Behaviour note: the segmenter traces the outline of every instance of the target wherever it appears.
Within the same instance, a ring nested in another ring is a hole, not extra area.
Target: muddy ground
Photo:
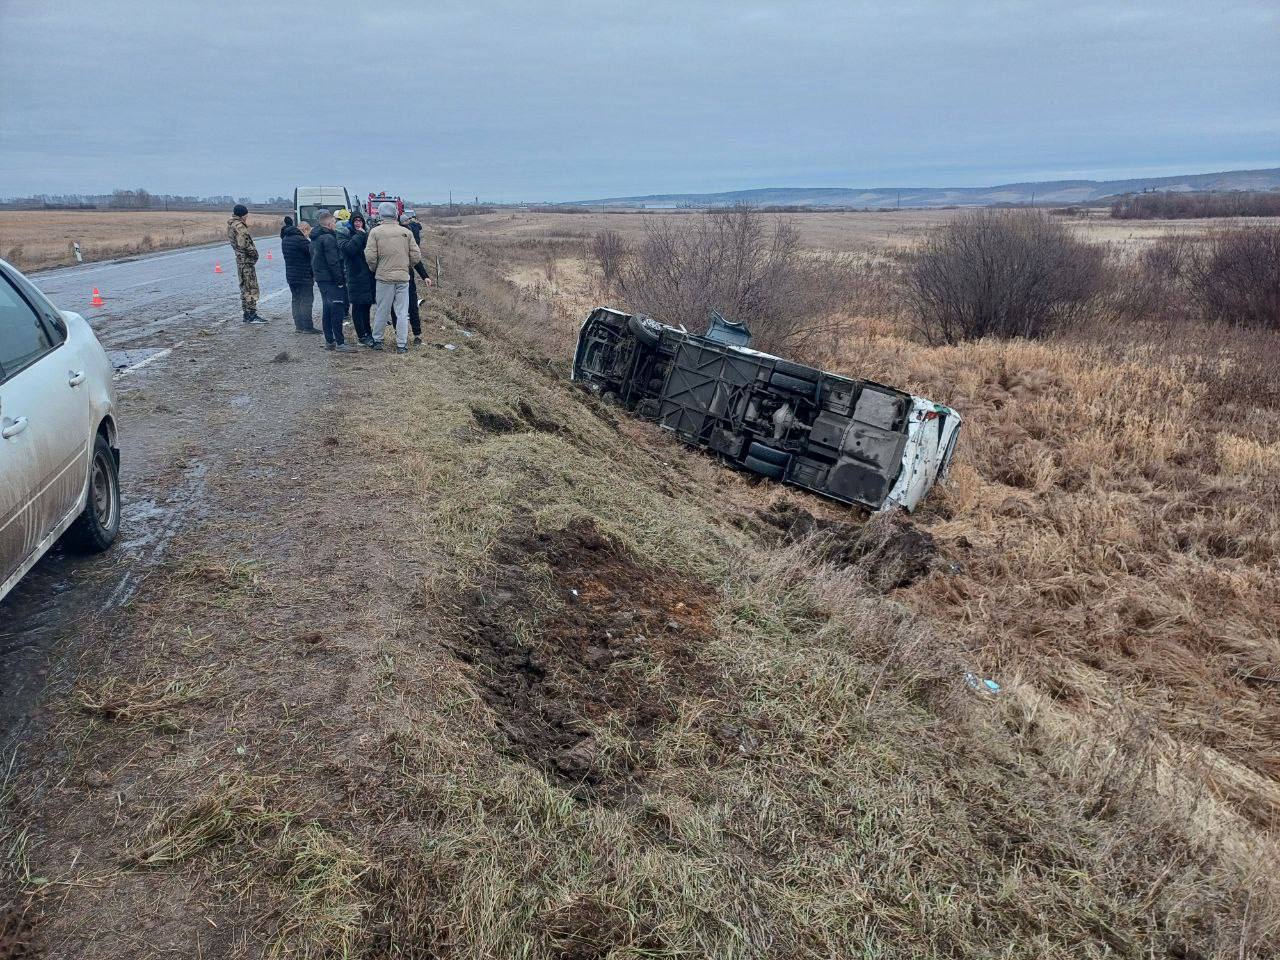
[[[121,370],[116,381],[121,414],[123,525],[119,543],[106,555],[85,558],[56,547],[0,605],[0,726],[10,779],[18,771],[38,775],[68,699],[109,720],[131,720],[128,706],[112,707],[113,671],[131,672],[140,649],[114,642],[145,629],[154,595],[151,580],[181,571],[183,588],[201,592],[204,581],[236,576],[241,562],[268,586],[283,581],[306,583],[337,576],[332,588],[359,598],[368,583],[380,592],[388,583],[411,582],[413,570],[391,562],[392,534],[369,533],[365,547],[309,529],[299,515],[324,509],[341,528],[371,530],[389,491],[345,484],[337,464],[347,443],[338,428],[345,408],[363,401],[388,363],[421,362],[385,354],[333,355],[322,350],[323,338],[296,334],[287,313],[288,298],[273,297],[261,310],[273,322],[261,328],[238,323],[238,300],[222,291],[192,308],[198,317],[173,337],[172,322],[155,325],[175,307],[169,298],[118,311],[105,322],[105,344],[161,335],[176,350],[134,370]],[[102,798],[116,796],[100,762],[76,765],[76,784],[53,792],[97,788]],[[253,536],[217,561],[228,567],[202,566],[204,551],[248,530]],[[193,251],[181,257],[202,264],[213,255]],[[61,954],[83,957],[84,943]],[[176,268],[171,255],[159,261],[168,271]],[[4,922],[16,929],[12,904]],[[119,942],[102,955],[121,956]]]
[[[316,345],[292,340],[292,323],[284,318],[283,274],[263,264],[264,313],[282,321],[260,331],[241,328],[234,273],[213,274],[213,266],[227,251],[203,249],[45,273],[34,277],[53,300],[66,309],[83,310],[116,367],[122,423],[122,485],[125,521],[118,547],[101,558],[83,558],[56,547],[0,604],[0,652],[5,668],[0,677],[0,737],[6,740],[25,725],[32,699],[47,677],[45,656],[51,648],[126,604],[151,566],[163,560],[176,533],[209,509],[209,484],[245,449],[287,446],[290,428],[324,385],[314,377],[294,376],[294,367],[271,362],[283,348],[299,353]],[[93,310],[79,300],[94,286],[107,289],[108,306]],[[272,266],[279,263],[278,240],[264,243],[263,253],[274,251]]]

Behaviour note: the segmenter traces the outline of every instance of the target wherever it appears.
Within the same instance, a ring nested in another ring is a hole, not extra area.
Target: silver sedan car
[[[65,532],[82,550],[103,551],[113,543],[120,525],[119,457],[116,403],[111,364],[86,320],[77,313],[58,310],[29,280],[8,263],[0,259],[0,599],[11,590],[21,578]]]

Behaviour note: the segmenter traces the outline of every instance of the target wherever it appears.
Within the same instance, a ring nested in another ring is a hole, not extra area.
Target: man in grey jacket
[[[383,202],[377,210],[382,221],[370,231],[365,249],[365,259],[375,278],[376,311],[372,334],[376,349],[381,348],[385,328],[395,308],[396,353],[407,353],[409,317],[408,303],[410,271],[421,262],[421,251],[411,232],[397,222],[397,209],[393,203]]]

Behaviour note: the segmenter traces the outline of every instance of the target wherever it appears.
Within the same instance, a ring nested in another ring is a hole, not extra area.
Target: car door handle
[[[83,371],[69,371],[68,378],[68,382],[71,387],[77,386],[85,380],[85,372]]]
[[[11,438],[25,431],[28,425],[28,418],[24,417],[19,417],[14,419],[0,429],[0,437],[7,439]]]

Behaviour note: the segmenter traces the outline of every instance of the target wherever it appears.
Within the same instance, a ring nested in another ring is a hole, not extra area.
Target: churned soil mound
[[[527,400],[521,398],[513,406],[501,409],[476,404],[471,407],[472,414],[478,426],[487,433],[503,434],[533,431],[555,434],[567,434],[566,428],[553,420],[537,413]]]
[[[861,568],[869,582],[882,591],[907,586],[926,576],[933,568],[938,549],[933,535],[899,514],[879,515],[860,523],[818,517],[793,502],[782,500],[756,513],[766,526],[765,540],[786,544],[811,541],[818,559],[838,566]]]
[[[505,539],[494,552],[495,581],[469,592],[462,607],[463,635],[453,648],[457,656],[474,667],[474,680],[513,752],[565,782],[592,789],[616,787],[642,777],[648,761],[647,745],[657,729],[675,719],[683,694],[710,685],[696,661],[695,648],[711,634],[709,589],[640,559],[621,543],[599,531],[590,519],[580,519],[552,533],[521,532]],[[547,579],[538,575],[539,564],[548,569]]]

